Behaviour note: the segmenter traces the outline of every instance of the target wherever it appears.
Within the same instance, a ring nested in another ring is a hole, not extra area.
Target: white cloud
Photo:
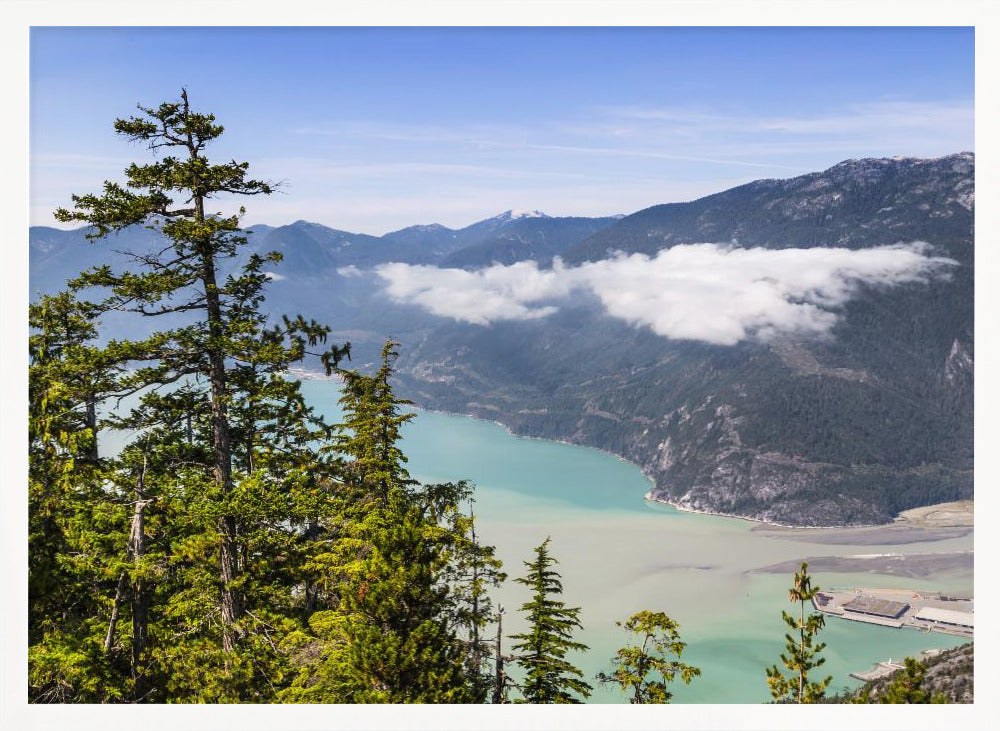
[[[574,294],[595,294],[608,315],[637,326],[645,326],[664,337],[731,345],[750,338],[768,339],[783,332],[824,337],[837,321],[837,310],[863,286],[885,287],[949,276],[954,260],[930,255],[928,245],[916,242],[861,250],[838,248],[783,249],[745,249],[711,243],[674,246],[652,257],[642,254],[625,255],[568,268],[558,261],[551,270],[540,270],[535,262],[522,262],[471,271],[392,263],[374,268],[388,295],[397,302],[415,304],[436,315],[479,325],[505,320],[525,320],[545,317],[557,311],[559,303]]]
[[[494,266],[474,272],[457,269],[441,269],[433,266],[396,263],[379,265],[374,271],[386,282],[385,291],[394,301],[416,304],[434,314],[480,325],[486,325],[497,320],[523,320],[544,317],[557,311],[554,306],[541,304],[547,300],[567,296],[575,284],[563,274],[565,270],[540,270],[535,262],[519,262],[508,266]]]

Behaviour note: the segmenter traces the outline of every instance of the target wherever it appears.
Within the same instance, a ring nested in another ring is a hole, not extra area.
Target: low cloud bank
[[[385,292],[396,302],[417,305],[436,315],[479,325],[505,320],[530,320],[552,315],[572,294],[596,294],[608,315],[637,326],[647,326],[661,336],[729,346],[750,338],[767,340],[779,334],[826,335],[837,321],[837,312],[862,286],[884,287],[948,277],[956,261],[931,255],[928,244],[916,242],[858,250],[839,248],[782,249],[744,249],[716,244],[679,245],[653,255],[631,254],[569,268],[557,259],[551,270],[540,270],[534,261],[492,266],[474,271],[395,263],[379,265],[373,271],[382,281]],[[354,267],[342,271],[346,275],[361,275]]]

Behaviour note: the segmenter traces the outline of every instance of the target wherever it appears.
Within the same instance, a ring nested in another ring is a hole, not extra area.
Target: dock
[[[861,671],[849,673],[850,677],[866,682],[884,677],[904,668],[902,664],[894,662],[891,660],[876,663],[873,668],[867,671]]]

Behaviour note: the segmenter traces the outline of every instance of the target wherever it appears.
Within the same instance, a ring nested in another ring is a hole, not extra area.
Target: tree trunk
[[[215,266],[215,254],[210,238],[201,241],[202,279],[205,291],[207,324],[209,332],[208,367],[211,393],[211,416],[213,451],[213,476],[222,498],[228,496],[232,490],[232,446],[226,404],[228,395],[224,350],[220,343],[223,337],[223,320]],[[223,647],[226,652],[233,652],[237,638],[236,624],[244,612],[242,600],[234,584],[239,576],[236,517],[225,515],[219,519],[220,547],[220,582],[221,586],[220,609],[223,627]],[[205,222],[204,193],[197,184],[193,189],[195,217],[198,222]],[[199,156],[190,132],[188,136],[189,155],[194,159]],[[185,118],[189,111],[186,90],[182,94]]]
[[[504,660],[502,652],[502,623],[503,607],[499,606],[497,616],[497,628],[495,658],[495,678],[492,699],[492,703],[496,704],[500,704],[504,703],[504,693],[506,681],[506,677],[504,669]]]
[[[472,606],[472,662],[477,676],[483,671],[483,648],[481,644],[479,630],[479,588],[478,584],[479,576],[479,550],[475,530],[474,513],[471,514],[472,522],[471,536],[472,546],[472,590],[471,594]]]
[[[319,586],[314,584],[307,576],[304,582],[304,604],[307,615],[311,615],[316,610],[318,601],[319,591]],[[307,525],[304,532],[304,539],[307,545],[320,534],[320,525],[315,521],[310,521]]]
[[[223,351],[219,346],[208,348],[209,374],[211,393],[211,416],[213,443],[213,475],[221,496],[228,496],[232,490],[232,447],[226,405],[227,393],[226,372]],[[233,585],[239,575],[236,518],[228,515],[219,518],[220,546],[221,613],[223,625],[223,643],[226,653],[234,649],[236,639],[235,624],[243,616],[243,605],[238,592]],[[210,339],[216,342],[223,337],[221,306],[216,280],[214,261],[211,252],[206,250],[203,254],[203,280],[206,294],[207,314]],[[203,204],[199,198],[198,204],[199,210]]]
[[[804,670],[801,664],[803,662],[804,654],[805,637],[804,628],[804,601],[800,601],[800,620],[799,624],[800,632],[799,655],[798,688],[798,703],[801,704],[804,702],[804,689],[803,685],[804,677]]]
[[[96,464],[99,459],[97,436],[96,400],[94,394],[88,393],[86,397],[86,410],[85,423],[87,427],[91,432],[91,438],[87,458],[91,463]]]
[[[105,653],[109,653],[114,643],[117,622],[119,617],[120,608],[124,593],[126,573],[122,571],[118,580],[111,614],[103,648]]]
[[[143,667],[145,651],[148,644],[148,611],[149,599],[145,581],[141,578],[136,578],[132,587],[132,638],[131,669],[134,685],[134,696],[138,699],[145,695]],[[136,497],[129,539],[128,552],[137,570],[141,568],[140,564],[145,555],[146,539],[144,522],[145,516],[145,509],[151,501],[146,499],[144,491],[144,477],[146,469],[146,459],[144,454],[143,466],[137,484],[135,493]]]

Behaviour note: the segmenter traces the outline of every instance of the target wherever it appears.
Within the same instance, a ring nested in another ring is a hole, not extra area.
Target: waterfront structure
[[[922,593],[909,590],[856,588],[853,589],[829,590],[818,593],[813,600],[814,607],[821,612],[851,620],[895,628],[907,627],[928,632],[939,632],[972,638],[974,631],[973,599],[969,598],[952,597],[936,593]]]
[[[959,611],[934,607],[925,607],[916,612],[915,619],[973,631],[974,627],[974,614],[971,612]]]
[[[908,603],[879,598],[868,595],[860,595],[841,605],[843,610],[847,611],[894,619],[898,619],[911,607]]]

